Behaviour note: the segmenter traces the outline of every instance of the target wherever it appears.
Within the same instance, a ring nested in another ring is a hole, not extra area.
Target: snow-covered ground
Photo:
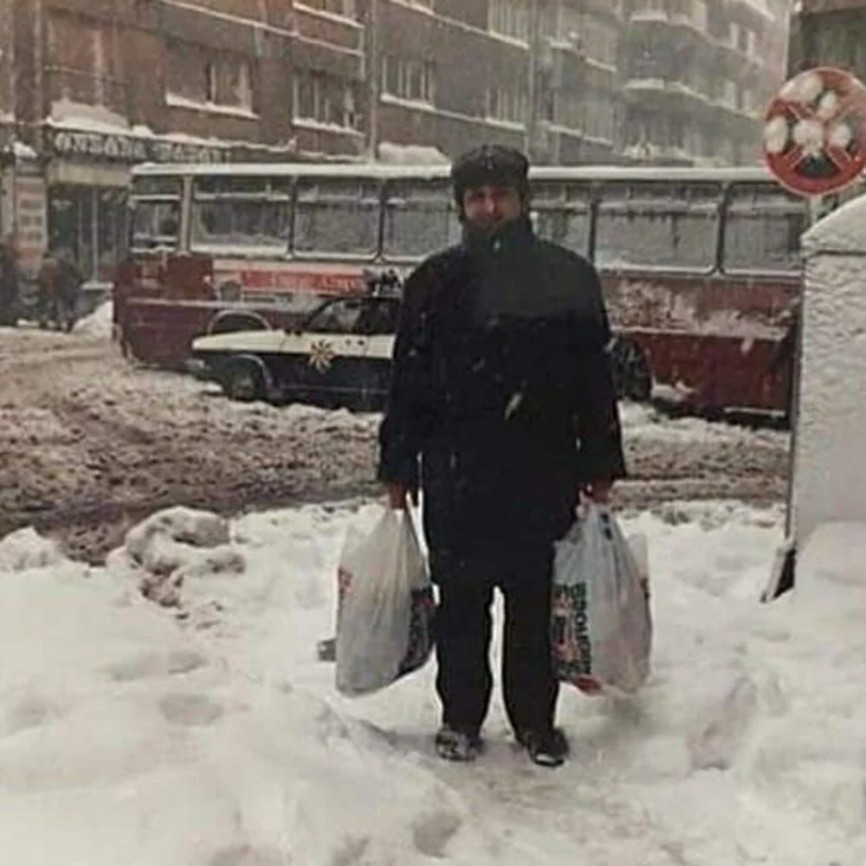
[[[640,695],[629,701],[591,699],[566,689],[559,714],[573,745],[572,761],[556,772],[535,767],[511,746],[498,696],[485,729],[491,748],[474,766],[442,764],[431,754],[430,737],[438,722],[431,666],[379,694],[354,701],[336,695],[331,666],[316,659],[315,642],[333,631],[335,566],[352,509],[319,506],[246,516],[232,523],[183,511],[163,512],[135,528],[102,569],[70,562],[26,529],[0,541],[0,862],[26,866],[330,866],[418,864],[592,864],[598,866],[860,865],[865,862],[866,635],[864,631],[866,528],[827,526],[801,556],[801,591],[767,607],[756,602],[781,535],[780,512],[729,503],[671,504],[669,512],[625,519],[625,528],[649,536],[656,638],[653,677]]]

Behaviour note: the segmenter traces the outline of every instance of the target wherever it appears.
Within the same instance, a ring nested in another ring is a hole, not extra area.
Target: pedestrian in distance
[[[0,245],[0,325],[15,327],[19,318],[20,308],[20,296],[19,246],[16,233],[14,231],[7,234]]]
[[[436,624],[437,690],[442,706],[442,725],[435,738],[436,753],[449,760],[472,761],[484,747],[481,733],[492,691],[489,651],[493,594],[498,587],[505,604],[502,680],[505,708],[517,741],[538,765],[559,766],[568,754],[567,739],[555,725],[558,684],[551,667],[550,608],[553,544],[570,529],[581,495],[605,503],[615,480],[625,475],[619,418],[607,349],[611,336],[597,273],[589,260],[536,236],[531,225],[527,158],[514,149],[485,145],[459,158],[452,167],[454,195],[463,230],[462,242],[425,260],[406,281],[396,340],[388,402],[381,428],[378,474],[393,508],[404,508],[423,491],[423,525],[439,599]]]

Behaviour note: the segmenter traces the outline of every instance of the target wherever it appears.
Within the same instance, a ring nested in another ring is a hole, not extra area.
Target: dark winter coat
[[[389,402],[380,432],[379,480],[423,487],[425,532],[433,561],[451,572],[495,567],[496,560],[511,558],[528,545],[547,545],[565,533],[573,518],[580,482],[621,477],[625,472],[618,415],[606,349],[610,334],[597,274],[588,260],[534,236],[528,220],[519,220],[494,235],[467,236],[463,243],[427,259],[407,280],[395,348]]]

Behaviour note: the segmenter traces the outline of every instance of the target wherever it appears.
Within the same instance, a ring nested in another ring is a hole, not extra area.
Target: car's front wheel
[[[238,360],[228,363],[223,371],[221,379],[224,392],[231,399],[244,402],[249,402],[262,399],[266,396],[265,381],[261,370],[253,361],[245,360]]]

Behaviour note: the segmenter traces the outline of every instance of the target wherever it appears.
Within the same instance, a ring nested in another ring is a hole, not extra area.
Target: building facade
[[[144,161],[176,162],[358,158],[364,150],[364,136],[356,103],[364,76],[363,27],[359,18],[331,12],[332,0],[308,0],[308,5],[249,0],[0,0],[0,13],[9,24],[1,32],[12,44],[0,54],[3,71],[0,87],[0,153],[3,227],[15,226],[25,269],[33,271],[46,247],[70,250],[90,281],[107,281],[127,241],[126,194],[131,166]]]
[[[374,0],[370,5],[371,27],[370,68],[379,70],[371,79],[373,151],[381,157],[420,144],[450,158],[482,139],[525,148],[536,162],[573,164],[591,161],[611,161],[615,154],[618,91],[617,58],[621,15],[618,3],[607,0]]]
[[[849,71],[866,84],[866,0],[804,0],[798,6],[792,21],[789,70],[791,74],[817,66],[835,66]]]
[[[766,104],[785,77],[785,45],[790,4],[782,0],[627,0],[620,62],[625,96],[622,154],[630,160],[687,165],[722,165],[752,163],[760,158],[760,119]]]
[[[758,114],[784,76],[788,0],[279,0],[0,0],[0,230],[16,229],[25,267],[35,269],[45,248],[70,249],[91,281],[106,281],[128,238],[126,194],[131,166],[143,161],[318,160],[446,161],[483,140],[525,148],[535,163],[576,164],[633,161],[690,164],[749,162],[756,157],[760,138]]]

